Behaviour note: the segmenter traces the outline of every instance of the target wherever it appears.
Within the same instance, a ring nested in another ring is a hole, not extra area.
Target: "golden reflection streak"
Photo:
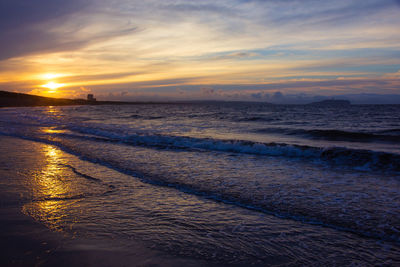
[[[44,151],[45,161],[45,166],[40,172],[36,174],[34,183],[32,184],[35,197],[38,201],[32,203],[24,208],[29,210],[28,213],[35,218],[45,223],[50,228],[56,231],[62,231],[60,222],[64,216],[63,210],[65,207],[65,203],[58,200],[68,196],[71,191],[71,183],[64,178],[68,175],[65,168],[60,164],[63,164],[62,152],[57,148],[47,144]]]
[[[60,115],[60,111],[58,107],[50,106],[49,105],[46,111],[48,113],[47,115],[59,118],[63,117]]]
[[[53,106],[48,106],[47,112],[50,113],[47,115],[53,115],[57,113],[57,111],[55,107]]]
[[[51,198],[59,197],[69,192],[69,185],[64,181],[63,176],[65,176],[65,169],[59,164],[62,163],[61,154],[60,150],[52,146],[48,146],[45,153],[47,165],[41,172],[41,174],[38,178],[38,182],[41,187],[40,190],[46,195]]]
[[[57,130],[49,128],[46,128],[41,130],[43,131],[41,132],[50,134],[57,133],[63,133],[66,131],[64,130]]]

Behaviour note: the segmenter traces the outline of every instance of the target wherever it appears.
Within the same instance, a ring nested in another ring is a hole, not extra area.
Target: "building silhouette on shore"
[[[88,94],[87,97],[87,101],[96,101],[96,97],[95,99],[93,94]]]

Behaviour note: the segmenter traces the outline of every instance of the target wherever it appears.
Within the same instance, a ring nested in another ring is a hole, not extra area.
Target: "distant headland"
[[[17,93],[5,91],[0,91],[0,107],[18,107],[41,106],[56,106],[79,105],[101,105],[112,104],[117,105],[130,104],[134,104],[131,102],[107,101],[96,101],[93,95],[89,95],[87,100],[83,99],[69,99],[57,98],[45,97],[27,94],[21,93]]]
[[[326,100],[315,102],[310,103],[309,105],[320,106],[347,106],[351,105],[351,102],[347,100],[333,99],[329,99],[327,100]]]

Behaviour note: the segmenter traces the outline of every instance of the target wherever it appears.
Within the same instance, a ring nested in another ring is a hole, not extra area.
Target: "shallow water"
[[[128,246],[131,239],[140,240],[149,247],[175,255],[227,264],[276,265],[330,265],[355,264],[366,265],[399,263],[400,245],[400,195],[399,152],[400,106],[356,106],[337,108],[326,108],[307,106],[272,106],[261,104],[204,104],[101,106],[2,109],[0,113],[0,134],[44,143],[43,156],[48,163],[39,173],[32,173],[33,181],[34,201],[24,207],[25,212],[53,229],[74,235],[116,239]]]

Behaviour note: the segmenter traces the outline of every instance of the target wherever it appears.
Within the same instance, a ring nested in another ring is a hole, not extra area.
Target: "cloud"
[[[58,79],[58,81],[64,83],[68,82],[72,83],[83,82],[97,81],[104,80],[116,80],[116,81],[123,78],[130,77],[137,75],[143,74],[145,72],[123,72],[119,73],[100,73],[88,75],[76,75],[66,76]]]
[[[379,41],[379,45],[390,44],[394,47],[399,40],[388,41],[389,37],[393,39],[394,33],[386,32],[388,27],[394,27],[399,20],[394,17],[393,7],[398,8],[392,0],[345,1],[323,2],[314,0],[298,1],[229,1],[226,0],[194,2],[165,0],[161,1],[152,0],[148,1],[117,0],[112,3],[104,0],[39,0],[35,1],[25,0],[3,0],[0,4],[0,60],[32,53],[66,51],[72,51],[90,45],[101,43],[120,36],[131,36],[138,31],[142,34],[136,39],[130,38],[123,41],[140,47],[128,46],[132,50],[147,53],[151,50],[154,55],[165,56],[168,51],[177,56],[183,55],[186,50],[188,55],[196,53],[200,54],[224,52],[226,57],[237,58],[254,57],[248,54],[240,55],[242,49],[262,49],[266,47],[285,45],[310,48],[338,45],[351,45],[358,42],[362,36],[366,44]],[[117,60],[123,59],[124,55],[108,55],[108,48],[102,56]],[[365,25],[377,32],[365,34]],[[108,44],[109,49],[120,45]],[[231,51],[241,51],[230,55]]]
[[[201,95],[205,96],[209,96],[214,94],[215,92],[215,90],[213,88],[209,87],[204,87],[200,89],[201,91]]]
[[[6,30],[17,30],[28,25],[38,24],[55,19],[61,18],[66,15],[73,13],[86,7],[89,3],[89,1],[81,0],[71,0],[67,1],[61,0],[37,0],[33,1],[29,0],[20,0],[16,1],[12,0],[2,0],[0,3],[0,25],[3,31]]]
[[[242,51],[238,51],[240,52],[234,52],[224,53],[221,55],[213,56],[209,57],[212,59],[219,60],[235,60],[246,59],[255,58],[260,56],[260,54],[254,52]],[[207,59],[209,59],[208,57]]]
[[[10,0],[2,0],[0,3],[0,39],[2,40],[0,44],[0,60],[36,51],[46,50],[50,49],[55,50],[58,45],[62,45],[62,49],[68,48],[73,49],[81,44],[68,41],[61,42],[55,35],[47,31],[50,25],[61,23],[70,15],[84,8],[88,5],[88,1],[78,0],[62,1],[64,0],[39,0],[35,1],[25,0],[16,1]]]
[[[35,1],[25,0],[17,1],[7,0],[3,0],[0,5],[0,38],[2,41],[0,44],[0,60],[23,56],[27,54],[38,53],[46,53],[64,51],[73,51],[91,44],[96,43],[116,37],[129,34],[137,30],[133,27],[122,22],[116,23],[115,19],[110,17],[106,18],[104,14],[98,13],[94,5],[95,1],[91,0],[39,0]],[[100,19],[104,19],[106,23],[101,23]]]
[[[226,5],[218,4],[218,2],[212,2],[204,3],[196,2],[190,3],[186,1],[187,2],[173,2],[165,1],[165,4],[162,4],[161,9],[165,9],[171,12],[177,13],[181,13],[187,16],[187,12],[194,13],[208,13],[206,14],[213,13],[219,15],[223,14],[226,15],[231,15],[234,13],[233,9]]]
[[[387,73],[383,76],[389,78],[395,78],[393,79],[400,78],[400,70],[396,71],[398,72],[392,73]]]

